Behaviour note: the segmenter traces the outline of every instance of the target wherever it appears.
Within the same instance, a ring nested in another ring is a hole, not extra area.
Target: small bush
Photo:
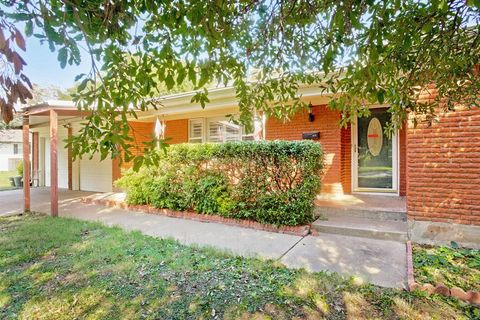
[[[219,214],[225,216],[229,216],[234,207],[234,203],[230,198],[231,191],[230,190],[228,181],[223,173],[213,172],[207,172],[197,180],[192,191],[193,192],[194,208],[197,212],[205,214]]]
[[[125,171],[121,179],[117,180],[116,184],[123,189],[126,193],[128,197],[128,202],[132,204],[144,205],[145,204],[151,204],[153,200],[152,196],[155,192],[155,186],[154,171],[150,168],[144,168],[138,172],[130,170]]]
[[[319,144],[311,141],[265,141],[259,142],[246,141],[242,142],[229,142],[222,144],[181,144],[169,146],[167,154],[162,154],[159,165],[155,167],[143,167],[137,172],[130,170],[124,173],[123,177],[117,181],[117,185],[125,190],[128,204],[149,204],[159,208],[166,208],[174,210],[193,210],[205,214],[213,214],[242,219],[250,219],[265,223],[280,225],[297,225],[311,222],[313,218],[313,200],[320,187],[320,176],[323,160],[323,153]]]
[[[23,161],[19,161],[16,165],[16,170],[19,176],[23,176],[24,167],[23,165]]]

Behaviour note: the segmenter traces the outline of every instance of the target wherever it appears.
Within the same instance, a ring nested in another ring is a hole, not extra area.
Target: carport
[[[78,110],[72,102],[60,101],[50,101],[24,108],[23,117],[23,158],[24,168],[23,173],[24,211],[30,211],[31,205],[30,180],[34,186],[38,186],[40,181],[39,158],[39,132],[30,133],[31,129],[40,128],[49,129],[49,164],[44,163],[45,167],[49,165],[50,203],[52,216],[58,216],[58,191],[59,187],[58,174],[58,130],[59,124],[67,128],[69,138],[72,134],[72,127],[70,123],[75,120],[77,121],[90,113]],[[72,151],[69,147],[67,150],[68,168],[68,190],[72,190]],[[30,144],[32,148],[32,161],[30,164]]]

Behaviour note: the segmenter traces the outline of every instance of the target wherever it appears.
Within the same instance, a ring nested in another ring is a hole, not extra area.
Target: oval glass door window
[[[367,131],[367,142],[368,148],[370,152],[373,156],[378,156],[380,153],[382,149],[383,143],[383,132],[381,123],[379,119],[375,117],[370,120]]]
[[[357,176],[356,191],[370,191],[373,189],[392,190],[393,186],[393,174],[394,168],[393,153],[393,140],[384,134],[384,129],[391,117],[389,113],[383,108],[371,109],[371,116],[358,118],[357,132],[356,136],[358,149],[356,166]],[[362,189],[371,189],[369,190],[360,190]]]

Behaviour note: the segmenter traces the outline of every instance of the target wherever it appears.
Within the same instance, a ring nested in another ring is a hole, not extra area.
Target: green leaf
[[[86,87],[88,83],[91,80],[87,78],[88,79],[85,79],[81,82],[77,88],[77,92],[79,92],[83,91]]]
[[[76,76],[75,75],[74,81],[76,82],[80,80],[82,78],[86,76],[86,74],[84,73],[82,73],[80,74]]]
[[[165,83],[168,89],[172,89],[173,88],[175,84],[175,80],[174,80],[172,75],[170,74],[168,74],[165,78]]]
[[[32,20],[30,20],[26,22],[25,29],[25,35],[29,37],[32,36],[33,32],[33,24]]]
[[[439,0],[438,8],[442,11],[448,10],[448,4],[446,0],[441,0],[440,2]]]
[[[433,26],[433,23],[432,22],[428,22],[426,23],[422,26],[422,30],[424,33],[428,33],[432,30]]]
[[[201,76],[199,82],[198,81],[197,87],[200,88],[204,86],[209,80],[209,76],[208,69],[204,68],[202,68],[201,71]]]
[[[385,92],[382,88],[381,90],[377,91],[377,99],[380,104],[383,104],[384,102],[384,96]]]
[[[19,21],[23,21],[31,19],[31,18],[30,14],[26,13],[21,13],[18,12],[14,13],[7,13],[6,16],[13,19],[14,20]]]
[[[195,86],[196,84],[196,75],[197,77],[195,69],[192,65],[191,67],[190,65],[188,73],[189,79]]]
[[[185,68],[180,68],[182,69],[179,69],[177,77],[177,85],[178,85],[182,84],[187,75],[187,72]]]
[[[48,40],[49,48],[51,52],[54,52],[55,50],[55,44],[52,40]],[[47,37],[48,39],[48,34]]]
[[[57,58],[60,63],[61,68],[64,69],[67,63],[67,51],[66,47],[62,47],[58,52],[58,56]]]
[[[144,157],[142,156],[138,156],[134,158],[133,163],[133,170],[135,171],[139,171],[144,161]]]

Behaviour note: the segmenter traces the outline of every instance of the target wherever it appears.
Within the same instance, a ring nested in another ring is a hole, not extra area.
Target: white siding
[[[80,160],[80,190],[87,191],[108,192],[112,192],[112,161],[108,158],[103,161],[100,161],[100,154],[95,154],[92,159],[88,159],[86,154],[83,159]]]
[[[0,142],[0,171],[15,171],[17,163],[23,159],[23,142],[10,142],[6,143]],[[17,154],[14,153],[14,147],[15,143],[17,146]]]

